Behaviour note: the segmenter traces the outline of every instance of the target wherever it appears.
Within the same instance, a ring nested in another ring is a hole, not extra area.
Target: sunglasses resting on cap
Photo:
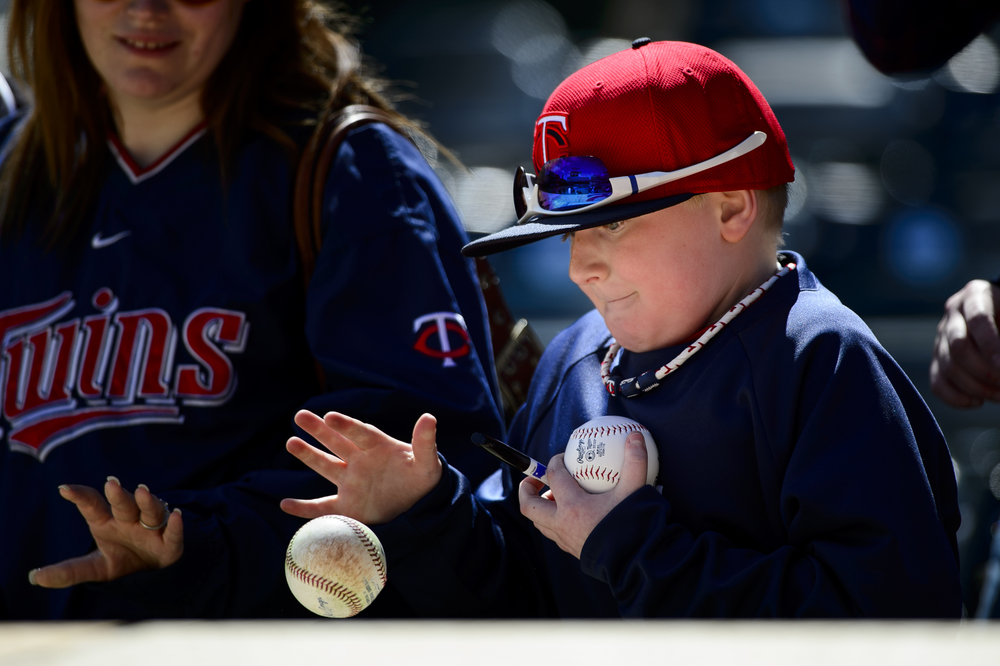
[[[706,170],[730,161],[748,153],[762,145],[767,138],[764,132],[756,131],[746,139],[729,150],[702,162],[670,172],[653,172],[629,176],[611,177],[603,162],[599,158],[591,156],[570,156],[557,158],[546,162],[540,170],[537,179],[520,167],[516,170],[514,185],[514,202],[518,226],[537,216],[557,216],[578,214],[628,197]]]

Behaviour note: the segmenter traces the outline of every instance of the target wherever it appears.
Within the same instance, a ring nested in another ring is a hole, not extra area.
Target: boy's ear
[[[722,236],[727,241],[733,243],[741,241],[749,231],[757,217],[759,209],[757,195],[754,190],[738,190],[726,192],[717,192],[716,205],[717,203]]]

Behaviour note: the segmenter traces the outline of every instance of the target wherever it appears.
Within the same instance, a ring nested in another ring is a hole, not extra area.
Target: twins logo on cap
[[[564,112],[552,112],[544,114],[536,121],[533,150],[533,160],[536,165],[541,165],[553,159],[570,155],[568,132],[568,114]]]

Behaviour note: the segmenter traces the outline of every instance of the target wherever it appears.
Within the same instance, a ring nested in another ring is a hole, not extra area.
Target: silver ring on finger
[[[165,501],[160,500],[164,511],[163,518],[160,524],[153,526],[148,525],[142,521],[141,514],[138,523],[144,528],[150,530],[159,530],[165,527],[168,522],[170,513],[169,506]]]

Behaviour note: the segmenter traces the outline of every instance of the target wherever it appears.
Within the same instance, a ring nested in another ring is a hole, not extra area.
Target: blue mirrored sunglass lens
[[[572,156],[551,160],[542,167],[537,181],[539,204],[544,210],[557,211],[571,210],[601,201],[611,196],[612,188],[608,172],[601,160],[595,157]]]

